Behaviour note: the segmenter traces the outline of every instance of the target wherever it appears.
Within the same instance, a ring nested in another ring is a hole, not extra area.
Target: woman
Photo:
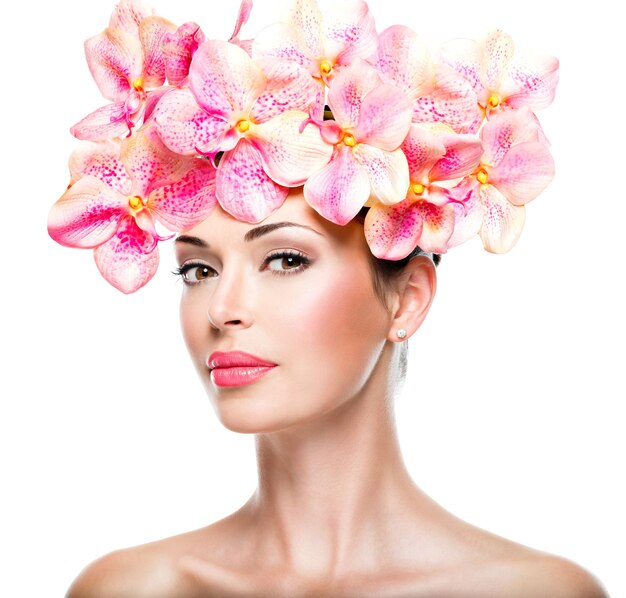
[[[49,230],[58,241],[96,249],[96,261],[105,278],[127,293],[146,283],[154,272],[156,243],[163,239],[154,226],[155,219],[185,232],[175,241],[180,274],[185,284],[181,309],[185,341],[221,422],[230,430],[256,434],[259,488],[238,512],[204,529],[106,556],[89,567],[70,588],[69,597],[100,596],[604,596],[603,591],[591,576],[575,565],[491,535],[458,520],[426,497],[414,484],[402,463],[393,421],[392,400],[404,373],[405,341],[419,329],[435,294],[436,278],[432,255],[408,256],[417,242],[429,251],[445,250],[479,228],[484,244],[494,252],[509,249],[521,231],[519,206],[497,206],[509,214],[505,224],[493,215],[496,190],[514,187],[503,175],[506,149],[486,164],[476,141],[463,136],[475,116],[466,114],[440,136],[428,127],[411,128],[412,103],[383,79],[361,94],[358,110],[372,119],[346,125],[359,82],[371,67],[361,62],[336,73],[328,100],[336,121],[323,121],[315,92],[307,114],[296,100],[290,111],[267,117],[267,101],[241,115],[229,104],[215,117],[212,106],[252,86],[215,82],[220,63],[248,66],[247,58],[235,45],[246,7],[229,45],[208,42],[197,49],[189,76],[195,104],[184,87],[159,97],[155,108],[144,94],[148,68],[130,82],[128,97],[103,112],[115,115],[104,124],[91,114],[73,129],[77,136],[93,139],[104,132],[117,138],[126,127],[130,140],[94,146],[73,156],[72,184],[51,215]],[[551,159],[527,113],[495,112],[504,100],[494,92],[485,96],[486,110],[495,111],[485,139],[500,138],[501,129],[531,131],[535,192],[550,175]],[[435,157],[382,173],[367,163],[368,153],[395,166],[402,156],[428,149]],[[271,127],[257,131],[274,117],[281,118],[279,138],[289,152],[279,153]],[[125,14],[121,9],[108,37],[120,40]],[[257,151],[263,154],[263,173],[249,166]],[[212,120],[226,122],[219,143],[210,137],[218,126]],[[512,191],[519,205],[531,200],[518,187]],[[180,49],[189,37],[180,33],[171,43]],[[364,201],[375,198],[364,219],[359,216]],[[324,76],[338,65],[321,62],[318,66]],[[198,153],[220,162],[216,173]],[[384,131],[374,109],[384,104]],[[433,181],[457,180],[455,185],[435,185]],[[477,229],[473,223],[478,213],[485,216]],[[295,122],[302,137],[292,135]],[[144,128],[133,131],[144,116]],[[458,106],[447,115],[458,116]]]

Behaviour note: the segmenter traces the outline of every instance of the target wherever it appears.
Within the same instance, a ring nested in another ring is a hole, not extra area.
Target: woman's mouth
[[[228,387],[239,386],[253,383],[265,375],[278,365],[250,354],[240,351],[233,351],[231,352],[215,352],[210,355],[207,361],[207,365],[211,372],[211,379],[218,387]]]

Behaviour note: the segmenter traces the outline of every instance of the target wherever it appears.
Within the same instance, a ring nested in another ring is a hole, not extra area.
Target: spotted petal
[[[288,22],[292,24],[298,35],[302,41],[301,45],[306,49],[306,53],[311,57],[321,57],[324,51],[322,39],[322,29],[323,19],[322,14],[315,0],[294,0]]]
[[[410,183],[408,166],[406,157],[400,149],[390,152],[385,151],[366,144],[359,144],[353,149],[354,158],[366,173],[370,182],[372,195],[381,202],[388,205],[402,201],[405,197]]]
[[[454,230],[455,215],[454,208],[449,204],[440,206],[426,201],[416,203],[416,208],[423,223],[422,230],[417,240],[417,245],[426,252],[443,253],[447,252],[448,242]]]
[[[163,49],[167,34],[176,32],[176,26],[169,21],[157,16],[151,16],[146,18],[140,23],[139,32],[144,59],[142,76],[144,88],[153,88],[161,86],[165,82],[166,72],[166,56]]]
[[[483,213],[483,220],[480,232],[481,239],[486,250],[493,253],[504,253],[508,251],[514,246],[522,232],[525,221],[525,206],[516,206],[510,203],[498,190],[495,186],[487,184],[480,187],[480,197]]]
[[[192,94],[186,89],[173,89],[162,97],[153,113],[154,121],[160,136],[167,147],[173,151],[185,155],[194,155],[199,152],[208,153],[215,151],[223,145],[223,139],[232,126],[228,121],[216,115],[209,115],[200,107]]]
[[[400,260],[410,254],[417,245],[417,241],[422,231],[423,222],[416,203],[407,199],[392,206],[387,206],[376,202],[369,210],[365,218],[364,227],[365,238],[374,256],[388,260]]]
[[[445,181],[460,178],[470,174],[477,168],[480,162],[483,151],[481,142],[474,135],[458,134],[442,134],[440,138],[445,147],[445,155],[439,159],[430,171],[429,176],[432,181]]]
[[[70,131],[73,136],[80,140],[99,141],[128,135],[132,129],[131,128],[132,123],[131,119],[132,115],[128,113],[125,102],[118,102],[103,106],[88,115],[71,127]]]
[[[134,292],[146,284],[155,275],[159,262],[159,254],[152,236],[138,227],[132,216],[126,216],[121,221],[116,234],[108,241],[95,249],[94,254],[96,264],[102,275],[107,281],[119,290],[127,294]]]
[[[104,97],[113,102],[121,102],[125,100],[131,88],[130,83],[142,75],[142,49],[139,40],[123,30],[109,28],[100,34],[89,39],[85,43],[85,52],[90,71],[100,91]]]
[[[482,43],[481,78],[486,89],[497,91],[501,89],[501,84],[507,73],[509,64],[513,58],[514,50],[513,41],[510,36],[501,30],[496,30],[489,33]]]
[[[453,200],[452,205],[455,212],[455,216],[454,231],[447,244],[450,249],[468,240],[478,234],[482,226],[483,214],[483,209],[480,200],[479,185],[475,178],[471,177],[466,177],[459,185],[447,191],[448,197]]]
[[[147,204],[150,211],[156,218],[171,230],[179,231],[188,230],[205,219],[214,207],[216,203],[215,188],[215,168],[206,160],[198,158],[189,161],[188,166],[182,171],[178,173],[175,179],[168,183],[155,189],[150,193]]]
[[[528,142],[516,145],[509,150],[503,159],[489,174],[489,181],[510,201],[516,205],[522,205],[537,197],[553,179],[555,171],[554,161],[547,147],[539,142]]]
[[[519,90],[507,98],[507,104],[515,109],[523,106],[527,106],[534,111],[544,108],[551,104],[554,98],[559,77],[559,62],[555,57],[536,52],[526,51],[516,55],[509,68],[509,73]]]
[[[253,40],[252,49],[252,56],[255,61],[262,61],[268,58],[274,58],[292,61],[306,68],[310,75],[319,76],[319,68],[301,36],[291,23],[277,22],[262,29]]]
[[[333,147],[322,140],[318,126],[311,124],[307,125],[300,133],[301,124],[308,118],[305,112],[289,111],[282,114],[273,119],[255,127],[250,137],[259,151],[264,164],[264,169],[273,180],[281,185],[291,187],[303,184],[311,174],[318,171],[328,163],[333,152]]]
[[[79,144],[70,157],[69,164],[72,183],[84,177],[92,176],[97,178],[121,194],[129,195],[131,191],[131,181],[123,163],[120,159],[120,142],[116,141],[96,142],[86,142]]]
[[[61,198],[53,205],[48,218],[48,232],[55,241],[65,246],[81,248],[91,248],[100,245],[109,239],[115,234],[120,220],[126,212],[126,198],[103,182],[92,176],[86,176],[71,186]]]
[[[407,159],[411,181],[419,183],[425,179],[431,169],[446,153],[446,148],[441,138],[432,131],[430,127],[420,124],[413,124],[401,147]]]
[[[226,120],[247,117],[251,108],[264,90],[265,78],[261,70],[243,49],[231,43],[211,39],[199,47],[194,56],[190,69],[189,86],[200,106],[210,115]]]
[[[168,82],[172,85],[180,87],[187,82],[191,61],[197,49],[205,40],[204,34],[198,25],[194,22],[187,22],[179,27],[176,32],[168,34],[164,41],[164,49],[166,64],[166,75]]]
[[[264,170],[260,153],[247,139],[241,139],[233,150],[225,153],[219,163],[216,180],[216,193],[219,202],[224,209],[239,220],[251,223],[259,222],[263,220],[283,203],[287,195],[288,190],[272,181]]]
[[[109,28],[114,29],[120,29],[137,37],[140,23],[145,18],[154,13],[138,0],[120,0],[116,6],[111,16],[109,24]]]
[[[434,76],[434,71],[429,51],[426,45],[414,31],[404,25],[396,25],[388,28],[380,34],[378,49],[374,63],[380,72],[395,85],[407,93],[411,99],[415,100],[425,86],[429,86]]]

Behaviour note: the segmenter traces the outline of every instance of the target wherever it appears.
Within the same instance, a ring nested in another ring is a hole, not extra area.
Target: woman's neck
[[[294,572],[314,576],[331,576],[357,562],[363,567],[363,559],[380,560],[379,548],[385,546],[387,538],[398,537],[400,521],[406,525],[408,512],[415,509],[415,496],[421,496],[405,468],[397,438],[392,406],[391,385],[387,372],[396,370],[381,363],[360,393],[324,417],[275,433],[257,435],[256,443],[259,478],[258,490],[246,507],[256,533],[255,542],[264,555],[278,566],[292,568]]]

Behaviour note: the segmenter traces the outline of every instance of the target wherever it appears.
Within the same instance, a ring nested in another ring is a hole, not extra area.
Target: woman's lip
[[[211,378],[215,385],[219,387],[230,387],[246,385],[255,382],[276,367],[275,364],[270,366],[248,366],[226,367],[218,367],[211,370]]]
[[[207,367],[212,370],[224,368],[226,369],[239,368],[243,369],[266,368],[270,368],[276,366],[277,364],[260,358],[242,351],[233,351],[229,352],[214,352],[208,356]]]

